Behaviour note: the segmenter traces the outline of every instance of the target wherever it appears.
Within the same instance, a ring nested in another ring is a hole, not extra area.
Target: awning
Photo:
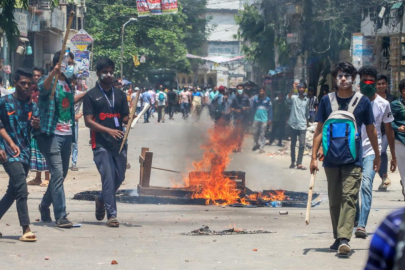
[[[224,63],[239,60],[244,59],[245,57],[244,55],[240,56],[221,56],[203,57],[190,54],[187,54],[186,56],[187,58],[198,59],[202,59],[208,61],[210,61],[216,63]]]

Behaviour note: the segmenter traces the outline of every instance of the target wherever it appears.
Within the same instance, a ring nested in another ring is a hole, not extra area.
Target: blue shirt
[[[272,105],[271,101],[269,97],[264,97],[266,98],[262,99],[257,96],[253,100],[253,104],[252,106],[254,114],[254,121],[262,122],[266,122],[272,121]]]
[[[372,270],[377,269],[382,270],[387,269],[393,269],[395,262],[395,258],[396,248],[398,244],[398,235],[403,216],[405,212],[405,208],[397,210],[387,216],[377,229],[371,241],[369,252],[369,257],[367,263],[365,267],[366,270]],[[400,241],[404,241],[404,239],[400,239]]]
[[[363,95],[354,111],[354,115],[356,120],[358,133],[359,135],[360,141],[362,141],[361,136],[361,125],[370,125],[374,123],[374,116],[370,99]],[[332,111],[330,100],[328,96],[324,96],[319,104],[318,111],[315,118],[316,122],[324,123],[328,118]],[[341,98],[337,96],[337,101],[339,105],[339,110],[346,110],[352,98],[353,97],[345,98]],[[363,155],[362,151],[362,147],[359,147],[358,152],[358,160],[353,164],[357,166],[362,167],[362,159]],[[323,163],[323,167],[339,167],[339,165],[329,163],[325,160]]]
[[[149,92],[148,91],[144,91],[146,92],[142,93],[142,100],[143,104],[147,103],[151,104],[152,103],[151,98],[151,96]]]

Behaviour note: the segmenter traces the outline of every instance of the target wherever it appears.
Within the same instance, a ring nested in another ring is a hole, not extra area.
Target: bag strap
[[[337,100],[337,96],[336,92],[332,92],[328,94],[329,99],[331,104],[332,112],[335,111],[339,110],[339,106]]]
[[[348,107],[348,110],[347,111],[353,114],[360,101],[360,99],[361,99],[363,95],[361,93],[357,92],[356,92],[353,97]]]

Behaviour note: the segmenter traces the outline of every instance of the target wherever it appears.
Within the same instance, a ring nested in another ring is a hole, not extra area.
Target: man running
[[[119,223],[117,219],[117,209],[115,193],[118,190],[125,178],[127,159],[127,145],[119,152],[124,135],[123,128],[123,124],[127,124],[129,119],[129,109],[125,92],[113,88],[112,83],[115,64],[111,59],[104,57],[99,59],[96,65],[96,69],[99,80],[94,88],[89,91],[84,100],[84,117],[86,125],[91,131],[92,135],[92,144],[94,160],[101,177],[102,187],[102,191],[100,195],[95,198],[96,204],[96,219],[100,221],[104,219],[106,211],[108,220],[106,225],[109,227],[119,227]]]

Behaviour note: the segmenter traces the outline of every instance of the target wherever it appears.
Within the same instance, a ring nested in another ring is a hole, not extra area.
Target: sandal
[[[19,240],[23,242],[35,242],[37,241],[36,236],[31,232],[27,232],[29,233],[26,233],[22,236],[21,236]],[[32,237],[33,236],[35,237]]]
[[[49,180],[45,180],[38,186],[43,187],[48,187],[49,183]]]
[[[115,217],[111,217],[107,222],[107,227],[119,227],[119,223],[118,221]]]
[[[36,179],[32,179],[34,180],[29,180],[31,181],[27,182],[27,185],[34,186],[40,186],[41,182],[42,181],[37,182],[39,181],[36,181]]]
[[[99,204],[98,200],[98,196],[96,196],[95,199],[95,207],[96,205],[95,214],[96,218],[98,221],[102,221],[105,217],[105,213],[106,211],[105,206],[102,208],[98,208],[97,205]]]
[[[297,165],[297,169],[300,170],[307,170],[307,168],[301,165]]]

